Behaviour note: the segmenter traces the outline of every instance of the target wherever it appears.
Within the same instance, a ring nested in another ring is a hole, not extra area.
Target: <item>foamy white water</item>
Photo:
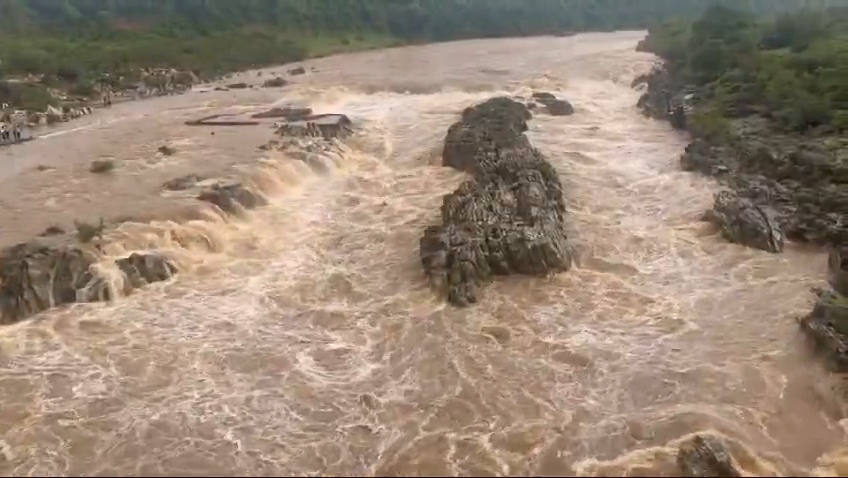
[[[793,246],[779,256],[726,244],[698,219],[717,188],[710,180],[679,171],[678,157],[687,140],[667,125],[640,117],[630,81],[653,64],[650,56],[633,51],[642,34],[625,32],[571,37],[473,41],[390,50],[314,60],[318,71],[283,93],[271,90],[200,94],[118,106],[87,128],[24,145],[13,152],[19,169],[58,154],[54,176],[25,171],[0,187],[2,233],[16,238],[67,215],[124,213],[157,216],[152,224],[127,223],[115,235],[109,254],[153,247],[174,255],[184,272],[172,282],[149,287],[115,303],[73,306],[0,331],[0,473],[22,475],[295,475],[309,473],[372,475],[674,475],[675,443],[695,432],[713,431],[727,436],[740,463],[751,474],[790,474],[814,468],[819,457],[844,445],[841,403],[828,388],[830,379],[807,353],[793,319],[809,309],[808,288],[824,279],[824,255]],[[562,174],[581,267],[549,279],[513,277],[496,281],[476,308],[458,310],[438,302],[427,287],[417,254],[422,229],[438,220],[441,197],[462,182],[463,174],[440,166],[441,140],[461,109],[497,94],[528,94],[538,88],[569,98],[578,112],[567,118],[536,115],[529,136]],[[220,107],[256,108],[287,101],[306,101],[319,112],[345,112],[362,128],[354,139],[310,168],[281,154],[254,150],[270,134],[267,129],[214,130],[182,126],[181,122]],[[159,196],[161,180],[194,170],[242,172],[273,202],[241,219],[224,218],[185,199]],[[110,154],[124,162],[113,179],[93,178],[84,171],[89,158]],[[179,145],[177,156],[162,159],[151,152],[163,141]],[[838,456],[823,458],[824,474],[837,469]]]

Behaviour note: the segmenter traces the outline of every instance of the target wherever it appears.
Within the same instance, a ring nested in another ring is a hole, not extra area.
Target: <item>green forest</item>
[[[93,92],[96,81],[105,74],[121,76],[143,67],[168,67],[190,70],[202,77],[258,66],[288,62],[335,52],[414,43],[469,38],[571,33],[581,31],[645,28],[656,21],[676,17],[691,18],[700,14],[715,1],[699,0],[11,0],[1,0],[0,5],[0,79],[33,75],[43,84],[82,96]],[[30,83],[27,87],[0,81],[0,101],[40,108],[52,100],[46,90]],[[722,0],[725,4],[740,5],[757,14],[775,13],[797,8],[803,4],[819,7],[845,0]]]
[[[699,108],[693,125],[706,134],[724,134],[728,118],[756,115],[765,117],[787,132],[796,132],[829,134],[848,130],[848,7],[831,8],[826,10],[805,9],[759,19],[747,12],[717,6],[710,9],[694,22],[667,21],[650,29],[648,36],[642,47],[664,58],[671,77],[681,84],[694,86],[699,93]]]

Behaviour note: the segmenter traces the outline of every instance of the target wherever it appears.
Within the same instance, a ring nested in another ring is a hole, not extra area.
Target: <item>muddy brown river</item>
[[[750,474],[848,473],[837,452],[845,443],[841,403],[830,389],[833,380],[808,352],[794,319],[811,308],[810,287],[822,284],[827,263],[824,253],[793,245],[779,256],[728,244],[699,219],[717,187],[710,179],[680,171],[677,158],[688,140],[664,123],[643,119],[635,107],[639,92],[629,87],[635,75],[649,70],[655,59],[634,49],[643,32],[619,32],[560,38],[479,40],[351,54],[305,62],[315,69],[286,88],[194,93],[120,105],[46,132],[36,141],[0,151],[0,241],[5,245],[31,238],[50,225],[124,215],[146,221],[128,222],[111,235],[110,255],[151,248],[166,252],[180,264],[180,276],[111,303],[75,305],[0,329],[0,474],[29,475],[607,475],[674,475],[676,443],[699,431],[725,435],[739,464]],[[429,291],[418,257],[418,240],[425,227],[438,221],[441,196],[457,187],[464,175],[439,165],[444,133],[463,108],[497,94],[529,95],[532,90],[551,91],[572,101],[577,113],[567,118],[536,115],[528,136],[562,174],[573,237],[581,256],[579,268],[550,278],[505,277],[486,289],[481,304],[464,310],[446,306]],[[256,147],[272,137],[270,127],[185,127],[185,120],[221,111],[249,112],[287,101],[308,103],[318,112],[346,112],[360,130],[341,151],[323,154],[320,169]],[[224,218],[187,197],[160,192],[162,181],[187,173],[248,175],[272,203],[242,219]],[[88,173],[90,160],[112,158],[119,166],[107,176]],[[279,68],[240,75],[258,84]],[[162,143],[176,147],[173,157],[155,153]]]

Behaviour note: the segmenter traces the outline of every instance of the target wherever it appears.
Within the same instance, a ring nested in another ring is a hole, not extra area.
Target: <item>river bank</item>
[[[848,216],[848,142],[837,126],[821,125],[800,131],[787,131],[764,103],[751,100],[753,93],[735,99],[722,113],[717,111],[717,91],[721,86],[722,79],[713,84],[700,84],[692,79],[691,73],[680,66],[687,60],[665,56],[664,63],[633,83],[646,87],[638,105],[646,116],[668,121],[676,128],[686,131],[691,139],[680,159],[681,168],[714,177],[723,185],[723,191],[717,193],[712,207],[704,213],[704,219],[715,224],[727,241],[773,253],[781,253],[788,241],[807,243],[828,250],[828,287],[816,290],[814,311],[799,319],[802,329],[823,352],[830,367],[837,372],[848,373]],[[640,49],[662,55],[668,46],[670,26],[660,27],[640,43]]]

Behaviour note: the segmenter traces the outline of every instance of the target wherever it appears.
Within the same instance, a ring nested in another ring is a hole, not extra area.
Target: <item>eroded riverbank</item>
[[[644,120],[634,106],[640,93],[629,88],[633,77],[650,69],[653,57],[633,51],[641,32],[554,38],[473,41],[389,50],[320,59],[317,72],[286,92],[259,89],[190,95],[116,106],[73,134],[59,135],[15,148],[16,190],[0,187],[2,236],[26,239],[61,218],[160,213],[175,204],[160,193],[162,182],[185,173],[257,166],[271,203],[241,219],[127,226],[128,249],[152,247],[177,253],[186,273],[113,303],[73,306],[0,330],[0,472],[19,474],[544,474],[675,474],[675,443],[693,433],[714,430],[728,436],[740,465],[753,474],[804,472],[844,441],[841,405],[828,390],[829,376],[810,359],[793,319],[810,308],[806,288],[824,280],[825,254],[789,245],[781,257],[728,244],[699,219],[716,189],[711,180],[680,171],[678,158],[687,140],[664,123]],[[438,219],[441,196],[456,189],[465,176],[439,164],[445,133],[462,109],[497,94],[528,94],[535,89],[551,90],[573,102],[577,112],[567,118],[538,115],[530,124],[529,138],[559,172],[582,261],[572,272],[544,279],[519,277],[496,280],[475,307],[458,311],[435,299],[421,271],[417,248],[421,231]],[[318,112],[345,112],[362,131],[342,154],[327,158],[328,173],[288,168],[288,159],[255,149],[270,137],[270,129],[211,131],[179,126],[213,108],[263,108],[281,99],[306,101]],[[90,175],[87,165],[98,154],[122,160],[112,177]],[[189,230],[206,246],[186,251],[169,238]],[[178,154],[161,158],[153,151],[164,143],[174,145]],[[54,161],[53,172],[29,170],[43,161]]]

